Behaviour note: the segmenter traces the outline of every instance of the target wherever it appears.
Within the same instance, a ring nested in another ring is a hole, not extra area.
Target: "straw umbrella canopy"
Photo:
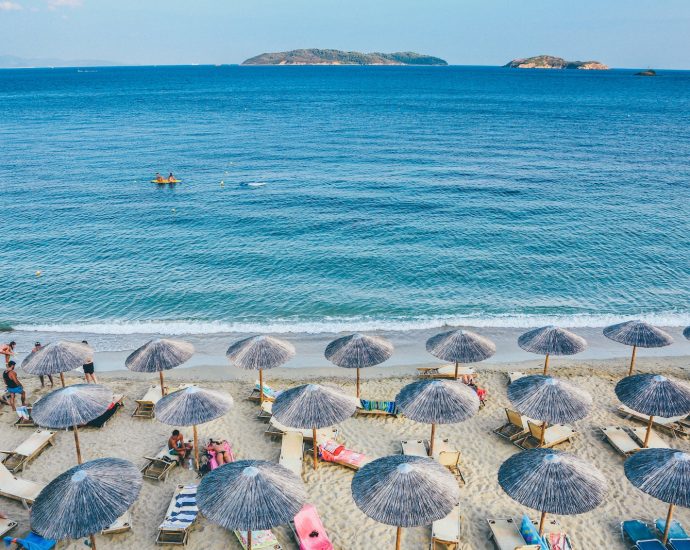
[[[642,450],[627,459],[624,465],[625,475],[634,486],[653,497],[669,504],[662,543],[666,544],[675,506],[690,507],[690,454],[674,449],[655,449]]]
[[[189,386],[163,397],[155,405],[155,415],[158,420],[168,425],[193,426],[195,464],[198,470],[199,464],[199,454],[197,425],[205,423],[225,415],[233,407],[233,400],[230,395],[215,391],[203,389],[196,386]]]
[[[236,367],[247,370],[259,370],[260,404],[264,401],[263,378],[263,370],[279,367],[295,356],[295,348],[291,343],[271,336],[258,335],[243,339],[231,345],[226,352],[226,356]]]
[[[457,381],[458,375],[458,368],[460,363],[474,363],[482,361],[489,358],[495,354],[496,350],[496,346],[492,341],[473,332],[460,329],[437,334],[428,339],[426,343],[426,350],[439,359],[455,363],[455,378]]]
[[[94,534],[100,532],[109,526],[120,516],[125,513],[137,498],[142,486],[142,477],[137,467],[129,461],[115,458],[100,458],[74,467],[61,474],[52,481],[40,492],[31,509],[30,520],[32,529],[47,539],[78,539],[85,536],[90,536],[92,549],[96,548]]]
[[[546,375],[548,371],[549,359],[550,355],[564,356],[577,354],[583,351],[587,348],[587,343],[585,339],[570,331],[554,326],[547,326],[533,329],[521,335],[518,339],[518,345],[526,351],[538,354],[545,355],[545,360],[543,374]]]
[[[93,355],[93,349],[89,346],[80,342],[75,342],[62,340],[42,346],[38,351],[30,353],[22,362],[21,366],[23,370],[29,374],[42,376],[47,375],[59,374],[63,389],[65,386],[64,373],[83,366],[87,359]]]
[[[82,463],[78,426],[83,426],[106,412],[112,401],[113,394],[111,390],[104,386],[95,384],[78,384],[50,392],[34,404],[31,415],[33,419],[39,426],[54,429],[73,429],[78,464]]]
[[[378,522],[396,527],[396,550],[400,550],[402,528],[428,525],[435,521],[446,517],[459,502],[460,494],[457,482],[449,471],[435,460],[425,457],[394,455],[375,460],[366,465],[354,475],[351,485],[352,496],[356,504],[364,514]]]
[[[532,449],[515,454],[504,462],[499,469],[498,482],[506,493],[514,500],[523,505],[541,512],[539,527],[539,536],[543,535],[545,517],[547,513],[562,515],[573,515],[585,513],[599,506],[604,499],[608,489],[607,481],[603,474],[590,463],[572,454],[551,449]]]
[[[511,402],[520,413],[528,417],[541,420],[543,424],[540,446],[543,445],[547,424],[560,424],[572,422],[584,418],[588,414],[592,404],[592,398],[590,394],[568,382],[548,376],[540,375],[532,375],[523,377],[510,384],[507,391],[508,397]]]
[[[195,351],[193,345],[185,341],[161,338],[151,340],[136,350],[126,358],[125,364],[127,368],[134,372],[159,372],[162,397],[166,394],[164,383],[163,371],[172,369],[182,364],[191,358]]]
[[[628,376],[632,375],[635,363],[637,347],[650,348],[664,347],[673,343],[673,339],[671,335],[659,328],[640,320],[632,320],[625,322],[612,325],[604,328],[603,333],[606,337],[616,342],[624,344],[632,347],[632,353]]]
[[[344,368],[356,368],[356,392],[358,399],[360,396],[360,369],[378,365],[391,357],[394,349],[392,344],[382,337],[365,335],[358,333],[333,340],[326,348],[325,353],[326,359],[338,366]]]
[[[313,439],[313,467],[317,470],[318,460],[318,449],[316,433],[317,429],[328,427],[343,421],[352,416],[359,405],[356,400],[334,388],[313,384],[308,384],[294,387],[280,393],[273,404],[272,413],[278,422],[288,427],[298,429],[312,429]]]
[[[649,374],[640,374],[622,378],[615,387],[615,392],[619,400],[633,410],[649,417],[643,448],[647,448],[655,415],[665,418],[690,414],[690,387],[685,383],[661,375]]]
[[[436,424],[447,424],[461,422],[467,420],[476,414],[479,409],[480,401],[475,391],[468,386],[455,380],[419,380],[404,386],[395,399],[397,405],[406,417],[418,422],[431,424],[431,434],[428,452],[429,456],[433,456]]]
[[[260,460],[241,460],[226,464],[205,475],[199,484],[197,492],[197,503],[200,510],[209,520],[229,530],[247,531],[248,549],[252,548],[252,531],[270,529],[278,525],[289,523],[302,508],[308,499],[303,483],[293,472],[276,463]]]

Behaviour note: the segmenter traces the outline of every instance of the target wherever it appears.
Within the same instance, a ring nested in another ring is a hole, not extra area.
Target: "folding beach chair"
[[[403,455],[428,457],[428,453],[425,441],[423,440],[404,440],[400,442],[401,444],[401,451]]]
[[[648,448],[657,448],[666,449],[671,448],[652,428],[649,438],[648,444]],[[630,431],[634,439],[642,446],[644,442],[646,436],[647,428],[643,427],[637,427],[635,428],[631,428]]]
[[[538,424],[528,419],[529,434],[524,438],[513,441],[520,449],[546,448],[550,448],[569,441],[577,432],[571,426],[565,425],[551,425],[546,428],[544,435],[544,443],[540,445],[542,431],[544,433],[544,428],[542,424]]]
[[[444,439],[436,442],[434,449],[433,458],[448,469],[455,477],[457,481],[466,484],[465,478],[460,468],[460,458],[461,454],[459,450],[451,446],[448,439]],[[425,441],[427,449],[429,443]]]
[[[622,522],[621,527],[623,537],[631,542],[637,550],[665,550],[665,546],[661,542],[646,524],[639,520],[629,520]]]
[[[178,459],[177,455],[173,454],[166,444],[154,457],[144,457],[147,462],[146,463],[141,470],[143,477],[149,479],[157,481],[165,481],[165,480],[170,472],[178,463]]]
[[[455,364],[445,364],[434,367],[417,367],[418,377],[423,378],[450,379],[455,379]],[[477,372],[471,367],[460,365],[458,368],[458,377],[467,376],[474,376]]]
[[[162,397],[162,393],[160,385],[151,385],[148,389],[144,396],[141,399],[135,400],[136,406],[135,410],[132,414],[133,417],[152,419],[155,415],[155,405]]]
[[[290,470],[301,478],[303,462],[303,436],[301,432],[295,431],[288,431],[282,435],[281,451],[279,460],[279,464]]]
[[[19,524],[15,521],[10,519],[4,518],[0,518],[0,537],[6,534],[17,526]]]
[[[498,550],[542,550],[540,545],[528,545],[520,533],[518,525],[513,518],[492,518],[487,520],[490,531],[490,538]]]
[[[506,415],[508,422],[493,431],[495,434],[506,439],[511,442],[526,436],[528,434],[529,430],[527,423],[527,418],[521,415],[516,411],[506,408],[505,409]]]
[[[196,520],[198,515],[198,509],[196,501],[197,485],[178,485],[175,490],[165,516],[164,520],[160,526],[156,540],[156,544],[163,545],[186,545],[188,541],[189,532]]]
[[[458,550],[460,541],[460,506],[456,505],[448,515],[440,520],[434,521],[432,524],[430,550]]]
[[[131,514],[129,510],[114,521],[112,524],[100,533],[104,535],[109,535],[120,534],[131,530]]]
[[[252,531],[252,550],[282,550],[282,546],[280,545],[276,536],[271,530],[263,530],[259,531]],[[234,531],[235,534],[240,543],[241,547],[245,550],[248,548],[248,540],[246,531]]]
[[[52,431],[39,429],[12,451],[8,451],[0,450],[0,454],[6,455],[2,462],[10,472],[16,473],[24,469],[25,465],[36,458],[48,445],[54,445],[53,439],[56,433]]]
[[[44,485],[39,483],[22,479],[16,477],[2,464],[0,464],[0,496],[4,496],[8,498],[20,501],[27,508],[32,504],[44,487]]]
[[[626,457],[631,455],[640,450],[640,446],[636,443],[624,428],[617,426],[609,426],[601,428],[605,440],[620,454]]]
[[[333,550],[334,546],[330,540],[316,509],[312,504],[305,504],[290,524],[293,534],[299,546],[300,550]]]

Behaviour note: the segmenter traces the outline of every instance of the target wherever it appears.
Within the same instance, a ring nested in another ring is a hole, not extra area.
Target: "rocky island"
[[[515,59],[506,64],[505,67],[511,68],[530,69],[569,69],[592,70],[608,70],[609,67],[597,61],[568,61],[563,58],[545,55],[542,55],[534,57]]]
[[[242,65],[424,65],[443,66],[448,65],[446,61],[437,57],[410,52],[380,53],[365,53],[327,49],[300,49],[284,52],[264,53],[243,61]]]

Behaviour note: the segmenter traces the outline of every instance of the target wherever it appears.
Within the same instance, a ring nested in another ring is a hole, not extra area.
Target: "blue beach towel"
[[[542,550],[549,550],[547,543],[540,537],[537,529],[527,515],[524,515],[521,522],[520,528],[520,532],[527,544],[534,545],[539,544]]]
[[[382,411],[391,414],[397,414],[397,409],[395,401],[377,401],[361,399],[360,401],[362,409],[369,411]]]
[[[6,547],[9,547],[12,543],[16,543],[18,547],[24,550],[50,550],[56,547],[56,540],[45,539],[39,535],[31,531],[25,538],[4,537],[4,542]]]

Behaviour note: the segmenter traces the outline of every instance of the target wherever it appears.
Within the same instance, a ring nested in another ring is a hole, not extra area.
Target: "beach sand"
[[[580,433],[571,444],[562,447],[594,463],[605,475],[611,487],[604,505],[582,516],[557,517],[577,549],[606,548],[625,549],[618,524],[629,517],[650,520],[666,514],[666,505],[638,491],[624,477],[623,460],[602,438],[597,428],[604,425],[637,426],[616,414],[615,382],[627,372],[627,359],[583,360],[554,359],[552,374],[568,379],[593,394],[595,404],[590,416],[574,425]],[[491,432],[505,422],[507,371],[539,369],[539,359],[524,362],[493,364],[488,370],[478,366],[479,384],[488,390],[488,405],[466,423],[439,426],[437,434],[462,450],[461,466],[468,482],[461,490],[461,549],[492,548],[485,518],[529,515],[536,519],[539,513],[524,508],[505,495],[497,483],[497,470],[503,461],[519,450]],[[278,461],[281,441],[265,436],[266,423],[257,419],[258,405],[245,399],[252,385],[253,374],[230,369],[194,368],[167,371],[166,380],[171,384],[193,381],[199,385],[231,393],[236,403],[229,415],[199,427],[200,438],[228,438],[237,457]],[[305,455],[303,477],[311,502],[316,505],[336,549],[393,548],[395,529],[372,521],[360,512],[351,498],[350,487],[353,472],[339,466],[325,463],[314,473],[310,456]],[[88,429],[81,433],[84,460],[108,456],[125,458],[142,467],[144,455],[156,453],[165,442],[171,428],[157,421],[131,418],[137,400],[158,377],[119,371],[97,374],[115,393],[125,393],[125,406],[102,430]],[[199,482],[194,472],[176,467],[165,482],[144,481],[141,494],[132,508],[133,530],[125,534],[97,537],[99,548],[126,549],[156,549],[155,537],[176,484]],[[399,453],[401,438],[428,438],[429,427],[401,418],[358,417],[340,424],[339,441],[374,458]],[[58,432],[55,447],[47,449],[18,476],[45,484],[76,463],[72,433]],[[307,380],[338,385],[345,391],[354,393],[354,372],[337,369],[281,369],[265,373],[269,383],[280,390]],[[363,371],[363,396],[372,399],[393,398],[401,387],[413,380],[414,368],[397,367],[389,371],[382,367]],[[200,517],[190,535],[188,549],[224,549],[241,548],[234,535]],[[638,359],[639,370],[687,378],[688,357],[645,357]],[[2,449],[12,449],[32,432],[13,428],[14,413],[6,406],[0,415],[0,438]],[[0,508],[20,524],[11,534],[18,536],[29,530],[28,512],[17,502],[0,497]],[[403,549],[427,549],[431,533],[429,526],[403,530]],[[274,530],[285,549],[298,548],[286,526]],[[33,402],[49,390],[37,390],[37,378],[23,376]],[[672,447],[690,450],[690,442],[661,434]],[[690,511],[678,508],[676,517],[690,529]],[[82,539],[65,545],[71,549],[85,548]],[[77,383],[81,379],[68,375],[68,384]],[[191,438],[191,428],[182,428],[183,434]]]

